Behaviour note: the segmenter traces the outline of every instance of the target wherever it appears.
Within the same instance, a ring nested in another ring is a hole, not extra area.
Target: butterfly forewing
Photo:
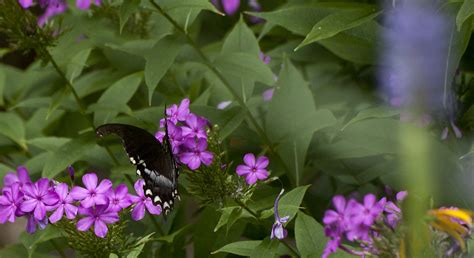
[[[123,145],[129,157],[131,163],[135,165],[137,170],[137,174],[143,178],[145,182],[143,190],[146,196],[150,197],[155,205],[160,204],[164,210],[166,215],[172,209],[176,198],[180,199],[177,188],[178,167],[173,155],[167,132],[162,145],[152,134],[145,130],[134,126],[122,124],[106,124],[99,127],[96,132],[99,136],[104,136],[110,134],[117,134],[122,140]]]

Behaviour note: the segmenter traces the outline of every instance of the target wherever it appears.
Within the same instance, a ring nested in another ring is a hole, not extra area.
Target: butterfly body
[[[151,134],[145,130],[131,125],[121,124],[105,124],[97,128],[96,132],[100,137],[111,134],[115,134],[121,138],[125,150],[129,157],[131,163],[136,166],[137,175],[141,176],[145,182],[143,189],[145,196],[150,197],[154,205],[161,205],[167,215],[172,209],[176,199],[180,199],[178,191],[177,179],[179,175],[179,167],[173,155],[171,145],[168,137],[167,130],[162,144]]]

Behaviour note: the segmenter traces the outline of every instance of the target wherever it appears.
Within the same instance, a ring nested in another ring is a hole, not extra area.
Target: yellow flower
[[[431,226],[450,235],[456,240],[464,252],[466,247],[464,239],[469,232],[469,230],[472,226],[472,218],[473,212],[466,210],[454,208],[445,208],[441,209],[435,209],[428,211],[428,215],[434,219],[429,222]],[[458,223],[462,221],[465,225]]]

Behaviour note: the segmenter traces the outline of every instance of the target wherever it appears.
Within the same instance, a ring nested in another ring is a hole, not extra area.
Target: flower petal
[[[67,218],[71,220],[75,218],[77,214],[78,210],[79,209],[75,206],[71,204],[65,204],[64,207],[66,215]]]
[[[112,187],[112,183],[109,179],[105,179],[101,181],[99,185],[96,189],[96,192],[102,194],[108,192]]]
[[[229,15],[232,15],[236,13],[239,8],[240,4],[240,0],[222,0],[222,5],[225,12],[226,13]]]
[[[57,194],[59,199],[61,200],[65,200],[68,194],[68,185],[65,183],[61,183],[55,186],[55,191]]]
[[[86,189],[91,190],[92,190],[96,189],[98,181],[98,178],[96,174],[94,173],[87,173],[89,174],[85,174],[82,178],[82,180]]]
[[[108,224],[111,224],[119,221],[119,217],[117,213],[115,212],[109,212],[100,215],[100,220],[101,220]]]
[[[85,198],[89,196],[89,190],[86,189],[82,187],[76,186],[72,188],[70,192],[70,196],[75,200],[79,200],[79,201],[84,199]]]
[[[138,221],[142,219],[143,219],[145,212],[145,207],[143,203],[138,203],[132,210],[132,211],[131,215],[133,220]]]
[[[255,173],[251,173],[246,176],[246,180],[247,184],[251,185],[256,183],[257,179],[257,175],[256,177]]]
[[[30,212],[34,210],[35,209],[38,202],[36,199],[30,199],[23,201],[20,207],[21,211],[26,212]]]
[[[96,220],[94,224],[94,232],[96,235],[97,236],[102,238],[105,237],[108,231],[107,224],[100,220]]]
[[[144,196],[143,188],[144,182],[144,180],[142,179],[140,179],[136,181],[134,185],[134,188],[138,196],[142,197],[143,196]]]
[[[115,195],[118,197],[123,198],[128,197],[128,189],[126,185],[122,183],[123,184],[119,184],[115,190]]]
[[[250,153],[247,153],[247,154],[243,156],[245,157],[243,159],[245,164],[249,166],[250,167],[254,167],[256,162],[254,154]]]
[[[236,172],[239,176],[243,176],[247,174],[252,173],[252,171],[250,167],[246,165],[239,165],[238,167],[237,165]]]
[[[65,206],[61,205],[56,209],[56,211],[51,214],[49,218],[50,222],[54,224],[62,218],[64,214],[64,207]]]
[[[269,162],[269,159],[265,156],[261,156],[260,158],[259,156],[256,162],[255,167],[258,169],[264,169],[268,166]]]
[[[46,214],[46,209],[45,205],[41,202],[37,202],[37,204],[34,210],[34,215],[37,220],[43,220],[45,218]]]
[[[89,229],[92,225],[94,223],[95,219],[91,217],[85,217],[81,219],[77,222],[77,229],[80,231],[85,231]]]
[[[332,201],[334,205],[334,206],[339,213],[343,213],[345,209],[346,203],[346,201],[344,197],[340,195],[336,195],[338,196],[334,196]]]
[[[45,205],[51,206],[57,204],[59,200],[59,198],[56,192],[51,191],[49,192],[48,192],[43,196],[42,201]]]
[[[160,215],[162,211],[162,209],[160,205],[153,205],[151,201],[147,201],[146,203],[145,201],[145,205],[149,213],[155,215]]]
[[[256,177],[260,180],[264,180],[268,178],[269,174],[268,171],[261,169],[259,171],[258,169],[255,173]]]

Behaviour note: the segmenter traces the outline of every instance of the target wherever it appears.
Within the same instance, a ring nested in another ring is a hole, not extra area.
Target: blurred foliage
[[[203,205],[213,198],[198,193],[201,199],[188,194],[183,185],[184,198],[171,215],[157,221],[163,232],[143,242],[141,257],[183,257],[192,245],[195,257],[222,256],[229,254],[256,257],[269,257],[290,253],[284,244],[269,239],[273,202],[283,184],[291,199],[286,205],[283,197],[280,206],[282,212],[297,219],[288,227],[299,253],[304,257],[321,255],[324,240],[322,226],[318,223],[333,194],[382,193],[386,184],[397,190],[404,188],[399,165],[400,157],[398,139],[400,129],[415,126],[400,121],[400,111],[385,104],[377,85],[378,52],[384,49],[379,35],[385,30],[381,13],[391,11],[391,6],[372,1],[326,1],[308,0],[262,1],[263,13],[251,13],[264,19],[265,23],[251,24],[248,15],[223,16],[206,0],[196,0],[128,1],[104,1],[102,6],[84,12],[73,8],[55,18],[45,29],[30,26],[35,23],[32,13],[12,4],[13,0],[0,0],[0,32],[9,40],[6,52],[20,59],[27,49],[38,56],[23,70],[5,63],[0,65],[0,176],[24,163],[34,178],[47,177],[67,181],[66,165],[74,165],[80,173],[91,170],[114,179],[114,183],[125,182],[125,174],[133,176],[134,171],[118,142],[99,141],[93,134],[94,128],[105,123],[116,122],[132,124],[155,132],[166,104],[176,103],[188,96],[191,100],[191,110],[219,126],[219,139],[222,143],[221,158],[230,162],[225,169],[232,172],[247,151],[269,155],[271,174],[281,179],[255,188],[252,200],[246,202],[255,215],[231,202],[219,210]],[[457,205],[474,210],[472,161],[474,156],[470,131],[474,125],[474,45],[470,39],[473,23],[474,5],[468,0],[444,2],[440,11],[448,12],[452,23],[450,51],[457,63],[446,63],[446,80],[451,82],[458,108],[455,118],[464,134],[462,141],[450,136],[445,142],[440,140],[441,131],[450,123],[442,115],[429,126],[430,156],[434,206]],[[142,237],[156,231],[154,221],[147,219],[127,226],[126,231]],[[0,250],[0,257],[26,257],[32,240]],[[50,241],[35,241],[34,257],[47,256],[52,249]],[[274,88],[273,100],[265,102],[261,95],[268,88]],[[267,66],[259,58],[260,50],[272,58]],[[218,110],[217,105],[224,101],[233,101],[228,108]],[[180,181],[192,180],[194,175],[183,174]],[[3,28],[21,28],[14,32]],[[52,28],[60,31],[53,37]],[[65,241],[59,235],[57,241]]]

